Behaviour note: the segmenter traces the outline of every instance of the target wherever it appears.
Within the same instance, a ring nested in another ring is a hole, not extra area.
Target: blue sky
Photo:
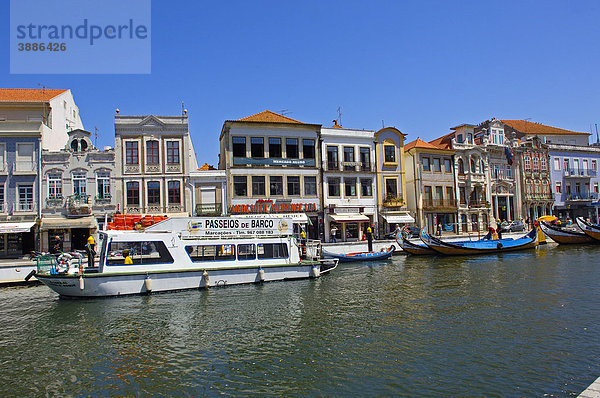
[[[276,112],[288,110],[287,116],[306,122],[330,126],[341,105],[343,127],[379,130],[383,124],[396,127],[408,135],[407,139],[435,139],[459,123],[476,123],[490,118],[525,119],[568,129],[589,132],[590,124],[599,123],[600,61],[600,1],[460,1],[305,1],[213,2],[152,1],[152,74],[144,75],[9,75],[8,2],[1,3],[0,22],[5,28],[0,43],[5,62],[0,63],[0,87],[37,88],[39,83],[51,88],[71,88],[87,130],[100,129],[99,146],[114,144],[114,109],[119,108],[122,114],[180,114],[183,100],[190,116],[190,127],[199,163],[216,164],[220,131],[224,120],[235,119],[268,109]]]

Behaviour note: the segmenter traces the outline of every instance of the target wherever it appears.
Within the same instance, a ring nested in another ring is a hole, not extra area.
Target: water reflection
[[[597,265],[599,247],[572,248],[550,245],[534,251],[489,256],[444,258],[440,257],[396,256],[390,261],[341,265],[332,275],[316,280],[283,282],[101,300],[61,301],[45,287],[0,289],[0,317],[5,321],[0,333],[4,348],[0,354],[4,370],[0,378],[9,396],[67,395],[257,395],[458,395],[539,396],[546,393],[561,396],[580,391],[598,376],[593,370],[600,353],[600,307],[600,278]]]

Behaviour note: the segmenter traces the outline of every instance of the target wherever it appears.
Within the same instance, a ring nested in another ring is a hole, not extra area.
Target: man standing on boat
[[[373,240],[372,225],[369,225],[366,230],[366,234],[368,246],[368,252],[372,252],[373,250]]]
[[[96,254],[95,249],[95,241],[92,235],[90,234],[87,240],[86,248],[88,260],[88,267],[94,267],[94,259]]]

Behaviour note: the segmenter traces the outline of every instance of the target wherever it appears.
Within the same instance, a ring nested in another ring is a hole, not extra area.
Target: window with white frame
[[[7,169],[6,166],[5,162],[6,160],[5,149],[6,147],[4,143],[1,143],[0,146],[0,171],[4,171]]]
[[[169,181],[168,184],[168,200],[169,204],[181,204],[181,198],[180,181],[175,180],[173,181]]]
[[[540,159],[541,169],[543,171],[547,171],[547,164],[546,159],[547,158],[543,157]]]
[[[167,141],[167,163],[170,164],[179,164],[180,160],[179,145],[179,141]]]
[[[34,204],[33,197],[34,199],[33,190],[33,184],[18,185],[18,198],[19,196],[18,209],[20,211],[34,211]]]
[[[534,157],[533,160],[533,170],[535,171],[539,171],[539,159],[536,157]]]
[[[560,159],[559,157],[555,157],[553,160],[554,166],[554,170],[557,171],[561,170],[561,164]]]
[[[5,189],[3,184],[1,185],[0,186],[0,212],[6,212],[5,201]]]
[[[500,145],[504,145],[504,134],[503,130],[497,130],[498,134],[498,144]]]
[[[48,199],[60,199],[63,197],[62,192],[62,175],[59,173],[49,173],[47,178],[48,186]]]
[[[598,182],[594,182],[593,188],[594,190],[593,192],[596,194],[600,193],[599,192],[599,184]]]
[[[556,182],[555,191],[557,194],[561,194],[562,192],[562,186],[561,182]]]
[[[32,171],[34,167],[34,143],[16,143],[16,169],[19,171]]]
[[[531,169],[531,160],[529,156],[526,156],[525,159],[525,169],[526,171],[530,171]]]
[[[150,181],[148,182],[147,183],[147,201],[148,205],[160,205],[160,182],[156,181]]]
[[[511,167],[512,166],[508,165],[506,167],[506,178],[511,179],[512,177],[512,172]]]
[[[73,173],[72,177],[73,187],[73,195],[77,197],[83,197],[87,195],[86,178],[86,173],[82,172],[76,172],[78,173]]]
[[[97,195],[99,199],[111,199],[110,180],[110,172],[97,172]]]
[[[591,159],[591,169],[595,171],[597,170],[597,160],[593,159],[592,161]]]

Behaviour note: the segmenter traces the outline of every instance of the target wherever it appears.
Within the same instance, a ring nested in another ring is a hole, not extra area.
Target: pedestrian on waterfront
[[[394,235],[397,236],[398,236],[399,233],[400,235],[401,230],[398,223],[397,225],[396,223],[395,228]]]
[[[368,252],[372,252],[373,250],[373,232],[372,225],[370,225],[369,227],[368,225],[366,232],[368,247]]]
[[[95,250],[95,240],[91,234],[90,234],[87,240],[86,248],[88,260],[88,267],[93,267],[95,266],[94,261],[96,253]]]
[[[442,224],[440,224],[442,223],[438,224],[437,229],[437,235],[441,237],[442,233]]]
[[[334,224],[331,228],[330,233],[330,240],[332,243],[336,243],[337,241],[337,237],[336,237],[338,230],[336,226]]]

